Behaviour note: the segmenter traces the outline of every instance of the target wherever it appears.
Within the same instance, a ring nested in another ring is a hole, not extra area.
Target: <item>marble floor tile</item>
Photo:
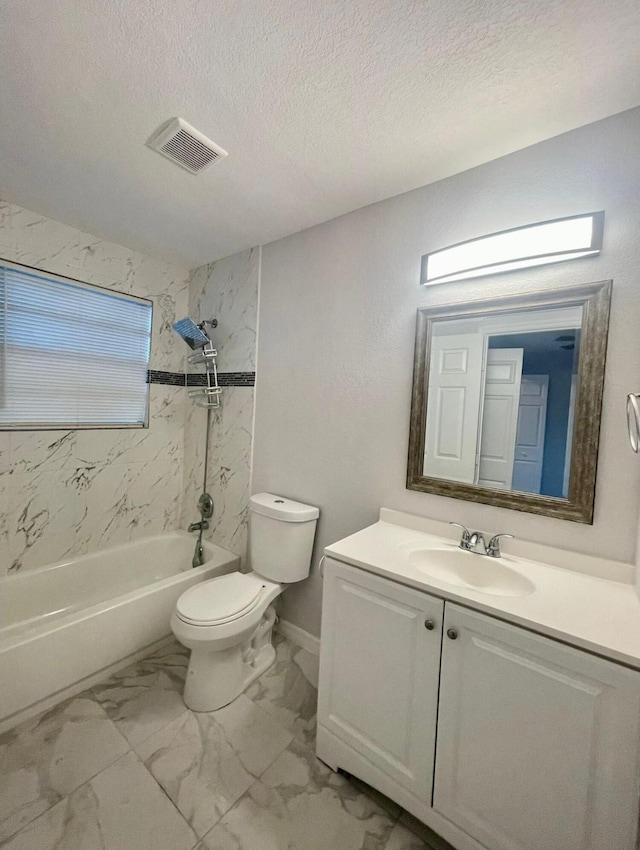
[[[101,706],[91,699],[79,697],[66,702],[36,718],[25,722],[0,737],[0,842],[8,837],[46,811],[128,751],[129,747]]]
[[[203,839],[201,850],[328,850],[383,850],[394,828],[394,820],[369,797],[361,793],[343,777],[333,773],[316,758],[312,751],[299,740],[295,739],[288,747]]]
[[[431,829],[406,811],[402,811],[398,823],[412,832],[420,839],[429,850],[456,850],[451,845],[438,835]]]
[[[431,846],[427,844],[414,833],[401,824],[396,824],[393,829],[384,850],[435,850]]]
[[[186,708],[181,698],[189,652],[177,642],[167,643],[149,657],[112,676],[107,682],[0,736],[0,847],[4,850],[192,850],[196,844],[198,850],[454,850],[446,842],[390,800],[357,779],[333,773],[316,758],[311,744],[315,729],[317,658],[277,635],[275,664],[248,692],[221,710],[197,715]]]
[[[190,850],[198,840],[188,825],[143,766],[131,751],[24,828],[3,846],[3,850]]]
[[[347,774],[343,774],[356,789],[369,797],[382,808],[396,821],[403,810],[398,804],[388,798],[381,792],[354,776]]]
[[[163,647],[155,654],[115,674],[104,683],[96,686],[90,692],[104,708],[119,730],[132,745],[138,744],[184,714],[185,710],[182,694],[188,661],[188,651],[176,642]]]
[[[292,660],[294,664],[302,670],[303,674],[309,683],[317,690],[319,682],[319,668],[320,660],[319,655],[312,653],[307,650],[293,645],[292,650]]]
[[[269,713],[306,743],[312,745],[315,740],[317,704],[317,682],[313,684],[314,672],[314,660],[310,653],[276,635],[274,642],[276,649],[276,661],[247,691],[247,696]]]
[[[202,836],[218,821],[292,740],[293,735],[243,695],[220,711],[209,713],[194,713],[190,710],[136,747],[139,756],[198,835]]]
[[[241,695],[237,700],[212,714],[223,730],[227,740],[234,749],[247,771],[255,777],[259,777],[275,759],[293,741],[293,733],[285,728],[245,696]]]

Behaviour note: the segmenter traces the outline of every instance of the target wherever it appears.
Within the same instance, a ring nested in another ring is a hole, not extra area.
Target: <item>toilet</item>
[[[249,550],[250,573],[235,572],[194,585],[179,597],[171,621],[171,628],[177,640],[191,651],[184,692],[184,703],[195,712],[213,711],[226,705],[237,697],[274,662],[275,654],[270,635],[276,618],[273,603],[289,584],[302,580],[309,575],[314,537],[319,513],[318,508],[267,493],[261,493],[250,497]]]

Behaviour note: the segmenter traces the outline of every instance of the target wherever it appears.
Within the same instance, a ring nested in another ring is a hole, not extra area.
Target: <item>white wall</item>
[[[247,510],[250,487],[254,389],[250,386],[225,386],[222,393],[220,408],[212,410],[207,489],[214,499],[214,513],[205,537],[245,558],[247,542]],[[189,291],[189,313],[197,321],[213,318],[218,319],[218,325],[211,334],[218,353],[217,365],[220,373],[255,372],[257,308],[260,248],[249,250],[196,269],[191,275]],[[183,526],[200,519],[195,504],[201,492],[207,412],[188,401],[185,436],[185,495],[183,511]]]
[[[314,564],[324,546],[376,520],[381,505],[444,520],[455,520],[488,532],[509,531],[522,538],[627,561],[634,557],[640,486],[637,461],[628,450],[624,409],[624,393],[640,388],[640,157],[640,108],[556,138],[424,188],[382,202],[263,247],[254,456],[253,491],[268,490],[321,507]],[[606,279],[614,282],[594,526],[587,526],[405,490],[405,478],[416,307]],[[418,286],[421,254],[472,237],[531,222],[599,209],[606,210],[605,245],[601,257],[529,271],[427,289]],[[317,635],[319,631],[321,583],[316,570],[308,581],[287,591],[282,601],[283,616]]]
[[[181,387],[152,384],[150,388],[150,429],[0,432],[0,576],[9,570],[34,568],[71,555],[179,527],[182,494],[185,390]],[[184,345],[171,328],[171,322],[187,313],[189,271],[98,238],[19,207],[0,201],[0,258],[151,299],[154,304],[151,358],[151,369],[182,372]],[[43,416],[46,416],[46,388],[43,388]]]

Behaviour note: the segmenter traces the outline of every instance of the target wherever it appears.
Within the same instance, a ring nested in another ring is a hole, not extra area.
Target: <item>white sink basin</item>
[[[411,565],[433,578],[451,585],[467,588],[490,595],[519,597],[528,595],[534,592],[535,586],[530,580],[508,566],[508,558],[504,556],[500,560],[464,551],[458,548],[412,548],[406,547],[408,560]]]

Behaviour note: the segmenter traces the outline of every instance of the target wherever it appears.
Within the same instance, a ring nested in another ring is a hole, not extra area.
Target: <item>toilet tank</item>
[[[309,575],[313,545],[319,509],[311,506],[268,493],[262,493],[250,497],[249,557],[252,570],[264,577],[276,582],[288,583],[300,581]]]

